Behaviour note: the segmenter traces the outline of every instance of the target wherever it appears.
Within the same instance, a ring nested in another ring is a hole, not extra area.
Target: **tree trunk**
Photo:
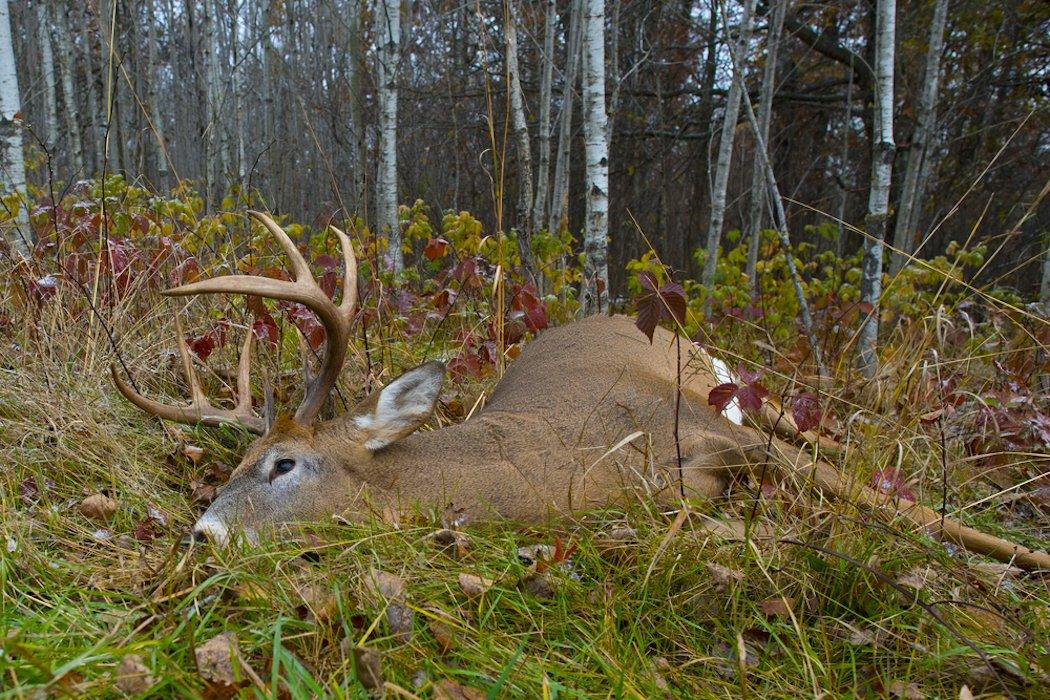
[[[858,358],[861,371],[866,378],[873,378],[878,368],[877,343],[878,335],[879,301],[881,293],[882,263],[895,144],[893,134],[895,25],[896,0],[877,0],[875,69],[876,77],[876,98],[874,112],[875,131],[872,147],[872,166],[866,222],[867,234],[862,267],[861,302],[869,306],[869,311],[862,324],[858,340]]]
[[[703,79],[700,90],[699,116],[698,121],[709,134],[713,134],[714,106],[714,91],[717,69],[718,3],[711,0],[704,63]],[[710,135],[703,140],[702,151],[695,181],[699,185],[694,191],[695,199],[699,200],[700,188],[709,195],[710,161],[710,143],[712,139]],[[700,227],[688,226],[683,237],[682,253],[683,269],[692,271],[695,267],[693,255],[694,243],[692,231]]]
[[[756,141],[756,153],[753,164],[748,223],[748,255],[746,271],[753,296],[759,292],[759,285],[756,272],[763,217],[768,199],[768,191],[762,160],[763,154],[772,161],[772,153],[759,154]],[[768,145],[773,97],[776,87],[775,82],[778,51],[787,6],[790,0],[774,0],[775,4],[772,14],[767,42],[767,53],[763,76],[760,100],[757,119],[761,142]]]
[[[546,0],[545,27],[542,59],[542,67],[539,100],[538,153],[535,200],[533,207],[531,225],[533,231],[538,231],[544,226],[546,213],[548,206],[547,197],[549,189],[550,169],[550,131],[553,69],[554,65],[554,46],[555,26],[557,21],[556,0]]]
[[[222,177],[226,170],[227,165],[223,160],[223,150],[220,143],[220,115],[219,106],[221,98],[216,20],[212,0],[204,0],[202,21],[203,37],[205,104],[205,137],[203,141],[204,148],[205,182],[205,199],[208,209],[212,208],[217,198],[221,198]]]
[[[379,93],[379,149],[377,169],[377,216],[378,231],[388,236],[390,261],[395,274],[400,274],[403,269],[402,235],[398,219],[397,190],[397,123],[398,97],[397,74],[400,57],[400,2],[396,0],[381,0],[376,13],[376,34],[380,41],[377,82]]]
[[[17,69],[15,61],[8,0],[0,0],[0,150],[0,181],[5,196],[14,193],[25,196],[25,174],[21,126],[18,115],[21,109]],[[9,230],[8,242],[16,253],[27,258],[31,236],[25,203],[18,201],[18,210],[13,217],[16,225]]]
[[[37,5],[37,35],[41,61],[40,69],[43,78],[44,114],[44,137],[47,148],[53,152],[58,142],[57,96],[56,87],[57,82],[47,5],[44,1],[40,1]]]
[[[517,29],[518,19],[513,0],[506,0],[505,29],[505,46],[508,86],[510,93],[511,113],[518,160],[518,199],[516,209],[516,218],[519,248],[526,273],[535,278],[536,271],[532,251],[532,232],[530,220],[530,208],[533,202],[533,179],[530,139],[525,112],[525,99],[522,91],[518,58]]]
[[[152,128],[151,142],[156,171],[158,178],[158,186],[168,173],[168,162],[163,113],[159,107],[158,93],[159,77],[157,52],[157,24],[156,9],[153,2],[149,2],[147,19],[149,23],[147,39],[148,44],[147,87],[147,100]]]
[[[715,177],[711,193],[711,209],[706,244],[706,256],[702,279],[702,283],[707,291],[704,303],[704,309],[706,316],[710,314],[719,247],[724,221],[728,183],[736,126],[739,115],[741,93],[744,88],[744,68],[741,64],[739,72],[734,72],[727,98],[724,117],[721,132]],[[751,23],[755,0],[744,0],[735,55],[742,57],[746,55],[750,36]]]
[[[350,0],[348,8],[349,16],[348,49],[349,57],[348,77],[350,93],[350,135],[351,145],[353,201],[359,215],[366,216],[367,211],[366,192],[366,179],[367,155],[365,133],[364,98],[362,83],[362,77],[364,69],[361,24],[362,0]]]
[[[891,257],[889,273],[892,277],[904,266],[906,259],[914,250],[914,224],[924,196],[923,165],[929,155],[931,135],[936,123],[936,107],[944,31],[946,22],[948,0],[936,0],[930,33],[922,86],[916,112],[916,124],[907,156],[907,161],[894,232],[894,251]]]
[[[72,9],[66,4],[62,4],[56,11],[58,54],[58,61],[62,87],[64,119],[70,148],[69,164],[74,176],[79,177],[84,175],[83,149],[74,90],[74,78],[72,64],[74,59],[68,14]]]
[[[583,90],[586,173],[586,219],[583,245],[584,253],[583,276],[580,299],[582,313],[587,315],[608,312],[608,161],[609,157],[605,87],[605,33],[604,0],[587,0],[584,22],[584,57]]]
[[[564,222],[567,227],[569,184],[569,175],[573,106],[578,69],[581,56],[583,7],[587,0],[572,0],[568,41],[567,45],[561,110],[559,116],[559,138],[556,159],[548,231],[558,232]]]
[[[100,82],[96,76],[96,67],[93,46],[93,35],[91,28],[94,24],[86,4],[82,11],[81,22],[84,53],[82,62],[86,89],[88,121],[87,132],[92,144],[92,161],[89,165],[89,170],[92,175],[100,172],[105,155],[105,143],[102,127],[106,122],[106,116],[105,109],[100,106],[98,98],[98,90]],[[100,26],[104,27],[106,22],[100,21]]]

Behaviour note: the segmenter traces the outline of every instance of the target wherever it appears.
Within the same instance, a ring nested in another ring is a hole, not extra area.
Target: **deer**
[[[508,366],[485,405],[465,421],[421,431],[436,409],[446,371],[442,362],[431,361],[410,369],[334,419],[318,419],[345,361],[357,299],[357,263],[349,236],[334,227],[345,267],[340,304],[326,296],[294,242],[270,216],[253,210],[249,214],[273,236],[290,262],[291,281],[248,275],[228,275],[190,283],[162,292],[170,297],[222,294],[251,295],[300,303],[315,313],[327,334],[319,369],[307,377],[303,398],[293,415],[273,418],[255,413],[250,386],[251,329],[240,349],[234,408],[214,407],[204,395],[176,313],[178,348],[191,399],[188,407],[161,403],[141,395],[110,368],[117,391],[134,405],[163,420],[208,426],[235,424],[256,435],[226,483],[192,528],[192,538],[222,546],[238,535],[252,541],[277,526],[332,518],[365,519],[380,511],[418,505],[455,509],[474,521],[550,522],[587,509],[608,508],[642,496],[661,504],[682,504],[682,498],[717,499],[738,475],[761,465],[779,479],[809,482],[827,495],[849,500],[869,510],[887,512],[965,548],[1028,569],[1050,569],[1050,556],[974,529],[918,503],[872,489],[825,461],[818,448],[832,451],[837,443],[811,432],[801,436],[793,420],[769,401],[752,417],[731,404],[720,411],[706,401],[712,388],[732,377],[725,363],[699,350],[680,372],[672,332],[659,327],[650,342],[627,316],[596,315],[540,332]]]

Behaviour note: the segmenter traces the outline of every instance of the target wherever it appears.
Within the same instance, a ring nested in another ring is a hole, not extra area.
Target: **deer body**
[[[119,391],[136,405],[163,418],[214,425],[235,420],[262,436],[250,445],[226,486],[194,526],[195,534],[223,543],[237,530],[252,534],[279,523],[314,520],[338,514],[355,519],[383,509],[406,509],[416,505],[459,508],[475,519],[501,518],[537,522],[579,509],[611,505],[641,493],[666,501],[686,496],[714,497],[722,493],[734,472],[761,461],[783,476],[810,478],[822,489],[876,509],[890,506],[920,526],[935,529],[965,547],[1028,567],[1050,568],[1050,557],[973,530],[922,506],[890,498],[846,478],[832,466],[771,435],[798,436],[793,422],[766,404],[755,418],[761,429],[743,425],[739,410],[729,406],[724,416],[706,403],[712,387],[730,379],[726,366],[685,344],[680,359],[673,334],[658,328],[651,344],[628,318],[597,316],[544,332],[511,363],[483,409],[463,423],[417,433],[432,414],[444,380],[444,365],[432,361],[405,373],[347,413],[327,421],[315,422],[345,357],[356,292],[356,263],[347,237],[338,230],[346,266],[342,303],[337,307],[311,279],[308,265],[286,235],[268,216],[252,213],[283,246],[292,263],[294,282],[236,275],[199,282],[168,291],[173,296],[234,291],[300,302],[312,309],[327,329],[325,357],[293,419],[280,419],[272,425],[252,412],[248,384],[249,333],[241,355],[236,409],[214,409],[201,393],[182,334],[178,344],[194,400],[188,408],[169,407],[142,397],[112,372]],[[675,435],[679,362],[681,385],[677,445]]]

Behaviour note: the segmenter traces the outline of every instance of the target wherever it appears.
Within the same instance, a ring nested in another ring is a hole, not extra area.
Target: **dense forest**
[[[1042,697],[1050,682],[1050,553],[1050,4],[1039,0],[463,0],[0,0],[0,461],[0,697],[431,697],[435,698]]]
[[[240,193],[258,205],[309,222],[348,212],[389,228],[391,203],[421,200],[435,212],[470,210],[491,230],[585,229],[587,120],[606,123],[611,288],[622,293],[624,263],[652,245],[665,263],[696,274],[695,250],[708,244],[712,231],[753,230],[771,225],[771,207],[759,171],[755,137],[734,86],[734,50],[749,100],[760,118],[793,240],[848,253],[862,245],[878,124],[877,22],[875,2],[780,3],[634,2],[398,2],[258,0],[48,2],[10,2],[11,42],[22,106],[9,76],[4,84],[4,131],[10,145],[22,139],[31,184],[63,188],[106,171],[160,192],[191,180],[211,209],[222,207],[226,193]],[[1048,150],[1046,38],[1050,17],[1043,2],[897,2],[891,59],[892,161],[887,242],[906,254],[938,255],[950,241],[989,241],[1002,252],[983,269],[982,282],[1003,283],[1033,297],[1040,281],[1048,208],[1038,204]],[[588,112],[585,44],[597,36],[602,116]]]

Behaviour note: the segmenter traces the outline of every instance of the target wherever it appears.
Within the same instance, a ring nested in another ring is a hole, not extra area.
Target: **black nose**
[[[193,544],[203,544],[208,542],[208,537],[205,531],[199,529],[195,529],[183,539],[186,545]]]

